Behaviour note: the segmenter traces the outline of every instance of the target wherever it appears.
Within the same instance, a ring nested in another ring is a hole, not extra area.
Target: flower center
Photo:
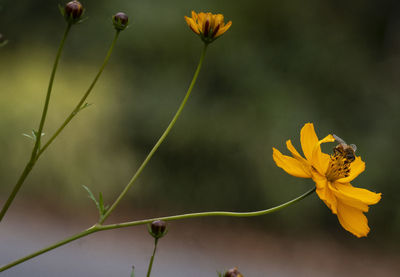
[[[327,179],[332,182],[338,179],[348,177],[350,173],[350,167],[351,163],[355,160],[355,151],[349,146],[341,144],[335,147],[333,153],[330,157],[330,161],[326,175]]]

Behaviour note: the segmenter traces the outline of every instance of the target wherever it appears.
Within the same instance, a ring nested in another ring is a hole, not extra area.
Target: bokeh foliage
[[[368,168],[353,184],[383,193],[383,200],[367,214],[373,230],[371,237],[393,239],[400,230],[399,180],[397,143],[400,139],[400,84],[399,80],[400,55],[400,6],[397,1],[254,1],[161,1],[92,1],[82,1],[86,8],[87,21],[74,27],[66,46],[57,76],[45,132],[50,134],[69,112],[89,84],[102,60],[113,36],[111,15],[123,9],[130,17],[130,27],[122,34],[110,63],[89,101],[94,104],[79,115],[43,157],[23,188],[17,199],[33,198],[41,202],[61,202],[61,208],[92,207],[81,185],[86,185],[96,192],[102,191],[110,203],[127,182],[172,117],[188,85],[201,50],[201,42],[188,28],[183,19],[191,10],[221,12],[234,23],[232,28],[221,38],[211,45],[200,77],[182,117],[125,200],[124,207],[133,211],[150,210],[160,215],[175,212],[217,209],[245,210],[262,209],[287,200],[303,192],[313,185],[312,181],[295,179],[276,167],[272,160],[272,145],[283,150],[285,140],[290,138],[299,147],[299,131],[305,122],[314,122],[320,137],[333,132],[358,147],[358,152],[366,162]],[[0,191],[2,198],[9,193],[29,154],[31,142],[21,135],[37,127],[51,65],[64,25],[55,1],[4,1],[0,2],[0,30],[9,40],[8,46],[0,49],[0,142],[2,161],[0,165]],[[258,221],[270,229],[315,230],[337,233],[340,227],[323,203],[314,197],[278,215]]]

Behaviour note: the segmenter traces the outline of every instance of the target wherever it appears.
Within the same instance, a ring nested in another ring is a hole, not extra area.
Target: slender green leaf
[[[99,203],[101,211],[101,215],[102,217],[105,213],[107,209],[108,208],[104,207],[104,205],[103,196],[101,192],[99,194]]]
[[[99,203],[96,199],[91,191],[87,186],[83,185],[81,186],[88,192],[89,196],[89,198],[93,200],[99,212],[100,216],[102,216],[102,212],[101,207]]]
[[[80,111],[92,105],[94,103],[87,103],[87,102],[83,104],[79,109],[79,111]]]
[[[34,142],[36,139],[36,138],[32,136],[25,133],[22,134],[22,135],[33,140]]]
[[[63,6],[60,4],[58,4],[58,6],[59,10],[63,17],[65,16],[65,10],[64,6]]]

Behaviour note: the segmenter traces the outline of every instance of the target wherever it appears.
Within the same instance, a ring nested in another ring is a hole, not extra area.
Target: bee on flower
[[[365,164],[360,157],[355,155],[356,145],[348,145],[341,139],[335,135],[329,135],[319,141],[312,123],[307,123],[301,130],[301,145],[305,158],[300,155],[294,147],[290,140],[286,141],[287,148],[291,152],[292,157],[281,154],[277,149],[273,148],[273,158],[277,166],[281,168],[291,175],[303,178],[312,178],[316,185],[316,191],[320,199],[331,209],[332,213],[337,215],[339,221],[343,228],[350,232],[357,237],[366,237],[370,230],[368,225],[368,221],[364,213],[369,211],[369,206],[378,203],[381,198],[381,193],[375,193],[365,189],[353,187],[350,183],[361,173],[365,170]],[[334,141],[339,142],[331,156],[321,151],[320,144]]]
[[[202,40],[207,44],[212,42],[223,34],[231,27],[232,23],[230,20],[226,25],[224,22],[224,16],[221,14],[213,14],[209,12],[205,13],[201,12],[197,14],[196,12],[192,11],[192,17],[185,16],[185,19],[188,25],[192,30],[194,32],[199,35]]]

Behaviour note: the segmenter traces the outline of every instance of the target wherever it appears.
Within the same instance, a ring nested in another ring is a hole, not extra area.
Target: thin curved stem
[[[148,219],[128,222],[116,224],[102,225],[97,224],[81,232],[63,240],[17,260],[4,266],[0,268],[0,272],[4,271],[24,262],[61,246],[78,239],[89,235],[96,232],[115,229],[147,224],[157,220],[169,221],[193,218],[204,217],[216,216],[237,217],[249,217],[260,216],[276,212],[293,204],[305,198],[311,194],[315,191],[315,187],[305,193],[287,202],[269,209],[251,212],[234,212],[222,211],[206,212],[194,213],[179,215]]]
[[[112,212],[117,206],[124,197],[135,182],[154,154],[165,139],[176,122],[180,115],[189,97],[198,77],[201,68],[203,63],[207,48],[207,44],[204,44],[204,47],[202,51],[200,59],[192,80],[184,98],[179,107],[173,118],[166,129],[152,149],[147,156],[131,179],[124,189],[118,197],[104,215],[99,222],[101,224],[107,219]]]
[[[4,205],[0,213],[0,223],[12,203],[19,190],[27,177],[34,166],[37,159],[38,153],[39,148],[40,150],[40,143],[49,105],[50,101],[53,84],[58,65],[65,42],[72,25],[70,22],[67,26],[57,52],[50,78],[45,101],[38,130],[35,135],[35,144],[32,151],[30,160],[28,162],[18,180],[7,200]]]
[[[116,43],[120,32],[120,30],[117,30],[111,45],[103,62],[103,63],[94,79],[88,89],[82,97],[74,109],[71,113],[65,120],[63,123],[47,142],[39,151],[36,158],[37,160],[41,155],[49,146],[64,129],[68,124],[78,113],[84,106],[84,103],[87,98],[91,92],[98,80],[104,69],[107,64]]]
[[[154,247],[152,255],[150,259],[149,265],[146,277],[150,277],[153,264],[158,242],[158,240],[160,239],[156,238],[155,239]]]
[[[37,151],[40,147],[40,143],[45,121],[47,114],[49,104],[53,85],[56,71],[58,66],[58,64],[64,44],[67,36],[72,25],[70,22],[67,26],[65,33],[61,42],[53,68],[50,79],[46,97],[45,103],[42,114],[41,120],[39,126],[39,128],[36,135],[36,141],[35,150]],[[33,151],[31,156],[36,156],[37,152]]]
[[[218,211],[206,212],[192,213],[180,215],[171,216],[156,218],[135,221],[122,223],[113,224],[105,225],[100,225],[98,230],[106,230],[115,229],[134,226],[146,224],[150,223],[156,220],[171,221],[185,219],[203,217],[213,217],[217,216],[228,217],[251,217],[260,216],[276,212],[293,204],[303,199],[314,192],[316,188],[313,188],[298,197],[283,204],[264,210],[249,212],[240,212]]]

